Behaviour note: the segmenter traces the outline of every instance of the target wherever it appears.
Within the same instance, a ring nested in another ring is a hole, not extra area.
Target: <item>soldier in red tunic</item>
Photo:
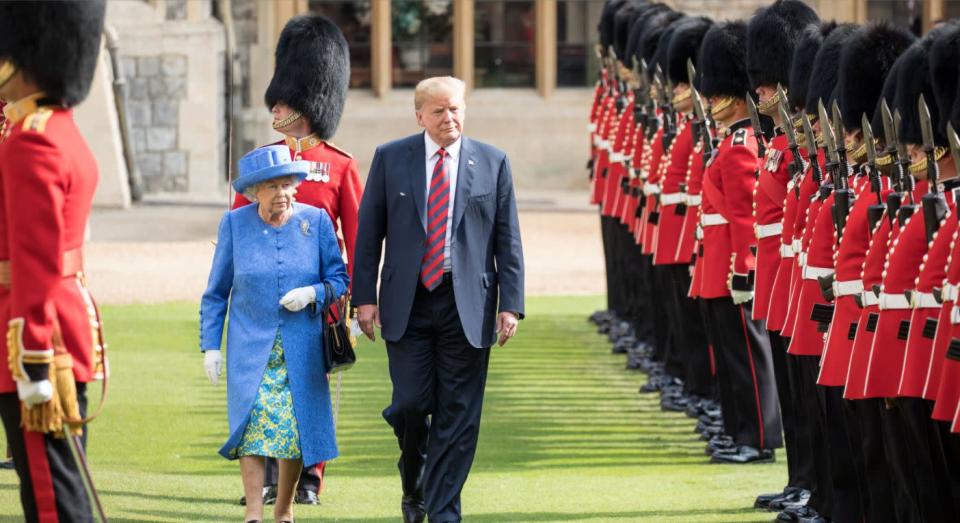
[[[745,59],[746,25],[742,22],[729,22],[713,26],[705,36],[701,50],[702,93],[711,103],[713,116],[724,131],[724,137],[710,161],[704,177],[701,215],[703,264],[698,266],[702,271],[698,293],[704,298],[709,315],[707,322],[716,354],[721,404],[726,431],[731,438],[729,446],[713,453],[712,462],[743,463],[772,460],[775,448],[782,445],[781,430],[769,340],[762,324],[751,318],[752,293],[751,274],[755,267],[753,249],[756,245],[752,208],[754,177],[758,167],[757,141],[749,121],[744,96],[750,91]]]
[[[759,97],[758,111],[773,119],[775,129],[760,164],[759,173],[754,190],[753,211],[756,222],[757,252],[754,293],[753,320],[765,320],[768,314],[774,282],[781,260],[781,241],[787,186],[792,177],[793,159],[781,126],[793,123],[780,121],[778,86],[789,88],[789,72],[797,41],[803,29],[819,21],[819,16],[800,0],[780,0],[758,12],[749,22],[747,42],[747,66],[751,87]],[[795,408],[796,402],[791,390],[786,356],[786,343],[776,330],[769,333],[787,457],[788,481],[783,491],[758,496],[755,507],[781,511],[786,505],[803,503],[809,495],[813,475],[809,443],[798,429],[799,417]]]
[[[68,441],[82,431],[86,384],[103,372],[99,321],[84,282],[82,248],[98,175],[96,162],[73,120],[71,108],[87,96],[98,60],[105,9],[103,1],[79,2],[9,3],[0,4],[0,96],[5,102],[6,127],[0,145],[0,309],[7,332],[0,359],[0,412],[19,478],[24,519],[31,522],[92,521],[91,506]]]
[[[276,53],[276,70],[265,95],[265,103],[274,115],[273,128],[286,137],[273,145],[285,144],[290,148],[292,159],[310,161],[311,169],[307,177],[297,188],[296,201],[323,209],[327,212],[341,239],[341,249],[345,248],[348,272],[352,272],[358,212],[362,189],[356,162],[352,156],[329,141],[335,132],[342,113],[349,81],[349,55],[346,41],[339,28],[332,21],[320,16],[299,16],[290,20],[281,34]],[[317,504],[323,481],[324,463],[302,471],[294,502],[304,504]],[[267,459],[264,498],[268,504],[276,497],[278,467],[274,459]],[[234,200],[234,208],[251,203],[239,192]]]

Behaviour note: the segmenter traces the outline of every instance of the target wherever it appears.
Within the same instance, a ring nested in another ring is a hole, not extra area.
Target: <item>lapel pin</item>
[[[405,192],[401,192],[398,194],[402,197],[405,197],[406,195],[406,193]]]
[[[468,159],[468,165],[473,166],[475,163],[473,159]]]

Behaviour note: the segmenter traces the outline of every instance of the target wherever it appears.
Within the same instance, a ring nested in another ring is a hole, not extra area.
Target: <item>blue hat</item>
[[[292,175],[297,176],[301,181],[306,178],[310,168],[310,161],[292,161],[289,148],[284,145],[272,145],[255,149],[242,157],[239,161],[239,177],[233,181],[233,187],[239,193],[256,184],[274,178]]]

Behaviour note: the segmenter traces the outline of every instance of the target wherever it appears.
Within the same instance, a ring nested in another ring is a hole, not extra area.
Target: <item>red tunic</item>
[[[622,156],[623,146],[629,128],[632,128],[632,112],[625,109],[620,114],[616,115],[616,123],[612,126],[610,139],[611,151],[608,158],[609,164],[601,215],[609,217],[618,216],[616,209],[619,199],[622,194],[621,181],[626,172]]]
[[[793,249],[793,230],[792,225],[795,219],[799,201],[800,179],[795,179],[788,182],[784,208],[783,224],[780,239],[780,260],[771,292],[767,314],[767,328],[772,331],[782,331],[786,322],[789,305],[791,277],[796,263],[796,258]]]
[[[65,254],[82,248],[94,193],[98,182],[98,170],[96,161],[74,122],[71,110],[54,107],[37,107],[34,96],[7,106],[8,117],[6,138],[0,141],[0,206],[0,260],[9,263],[10,284],[0,286],[0,320],[5,325],[21,325],[19,332],[11,331],[18,347],[8,347],[5,337],[0,354],[0,393],[14,392],[16,388],[8,363],[8,356],[12,349],[37,363],[24,366],[33,379],[44,379],[47,364],[39,361],[65,351],[72,357],[74,378],[79,382],[89,382],[102,372],[97,317],[89,294],[84,287],[82,275],[66,273],[70,266],[83,270]],[[9,362],[19,367],[19,360]]]
[[[947,346],[944,352],[947,356],[940,362],[939,382],[936,388],[936,397],[932,415],[933,419],[949,422],[954,419],[960,402],[960,359],[957,355],[957,351],[960,346],[960,311],[955,300],[953,303],[946,301],[944,307],[950,309],[949,320],[938,328],[937,339],[941,338],[941,330],[948,334],[942,337],[947,339],[943,342]],[[955,241],[951,254],[951,259],[947,274],[947,282],[956,286],[960,279],[960,241]]]
[[[629,196],[623,189],[623,180],[629,176],[626,161],[632,155],[634,127],[634,116],[632,95],[622,118],[613,149],[617,160],[616,164],[619,178],[616,182],[616,186],[612,187],[614,201],[611,216],[621,219]]]
[[[353,257],[357,228],[359,203],[362,196],[362,187],[356,162],[350,154],[325,141],[318,139],[312,136],[300,140],[301,144],[298,152],[296,139],[292,138],[277,142],[271,145],[281,145],[285,143],[290,146],[292,157],[312,162],[311,174],[297,188],[296,201],[326,210],[331,219],[335,232],[339,231],[342,238],[341,250],[345,242],[346,248],[348,273],[352,275]],[[236,194],[234,208],[251,203],[241,194]]]
[[[645,156],[644,130],[642,125],[635,123],[632,136],[631,151],[631,177],[629,183],[629,190],[621,216],[621,223],[627,226],[629,232],[632,234],[635,230],[636,216],[642,182],[637,174],[637,169],[641,166]]]
[[[808,168],[801,182],[800,195],[798,199],[796,213],[792,227],[793,232],[792,245],[796,259],[789,281],[790,290],[787,313],[782,333],[785,337],[793,337],[793,327],[795,323],[798,301],[801,287],[803,262],[805,255],[805,243],[810,239],[806,234],[806,227],[809,214],[809,209],[815,200],[815,196],[819,188],[813,178],[812,171]],[[818,162],[823,173],[824,157],[822,148],[818,153]]]
[[[754,177],[757,166],[757,143],[748,120],[743,120],[731,126],[729,133],[721,143],[704,176],[702,209],[703,237],[702,243],[703,263],[696,265],[700,272],[698,295],[704,298],[715,298],[729,296],[728,281],[732,273],[745,276],[755,268],[755,259],[750,247],[756,245],[752,208]],[[710,224],[719,215],[724,223]]]
[[[660,171],[660,166],[664,156],[663,143],[663,129],[662,125],[654,136],[648,152],[644,171],[646,178],[643,182],[644,193],[642,197],[644,201],[643,211],[635,232],[637,241],[642,247],[642,254],[649,255],[653,254],[653,229],[655,225],[650,223],[651,213],[658,213],[655,193],[651,194],[651,190],[657,190]]]
[[[677,251],[686,214],[689,210],[679,205],[683,200],[681,186],[686,179],[693,157],[693,147],[692,126],[683,119],[670,150],[670,160],[661,181],[660,216],[654,240],[655,247],[653,263],[657,265],[668,264],[688,264],[690,259],[681,260],[677,259]],[[678,209],[683,209],[685,214],[678,214]]]
[[[688,263],[693,259],[696,246],[696,229],[699,222],[700,203],[702,188],[702,178],[704,170],[703,157],[701,146],[699,144],[692,152],[689,169],[685,183],[686,190],[685,199],[687,210],[681,231],[676,253],[676,259],[681,263]]]
[[[789,152],[786,136],[777,133],[767,146],[766,156],[761,162],[759,174],[754,193],[754,214],[757,225],[757,257],[754,294],[753,320],[767,319],[775,279],[780,263],[780,241],[787,188],[790,178],[788,167],[793,155]]]
[[[602,205],[603,196],[606,188],[606,169],[608,168],[609,154],[610,151],[604,147],[604,142],[609,135],[612,117],[615,112],[614,97],[608,95],[602,105],[596,131],[597,155],[594,164],[594,174],[590,202],[594,204]]]
[[[942,377],[947,366],[946,355],[952,340],[952,329],[953,311],[956,300],[955,289],[956,283],[960,281],[960,243],[957,238],[960,233],[960,226],[955,225],[953,236],[949,249],[948,262],[946,268],[946,275],[943,281],[943,303],[938,320],[937,329],[933,344],[933,354],[924,389],[924,398],[930,400],[937,400],[940,396],[943,381]],[[949,421],[942,409],[938,410],[935,404],[933,417],[940,420]],[[960,387],[960,374],[955,374],[950,385]]]
[[[791,309],[791,314],[796,315],[793,319],[793,330],[788,353],[799,356],[820,356],[823,350],[824,334],[818,330],[818,323],[810,318],[815,305],[823,305],[827,303],[822,295],[816,275],[824,275],[833,270],[832,247],[835,236],[835,231],[832,216],[832,209],[835,194],[831,193],[824,201],[818,198],[811,203],[807,211],[807,223],[804,228],[804,234],[801,244],[806,262],[801,269],[801,275],[795,296],[796,306]]]

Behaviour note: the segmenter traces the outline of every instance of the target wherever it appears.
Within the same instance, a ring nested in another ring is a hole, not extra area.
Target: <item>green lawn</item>
[[[643,376],[623,370],[623,358],[610,355],[607,343],[584,318],[602,302],[598,297],[547,297],[528,300],[528,319],[521,323],[519,334],[506,348],[495,349],[491,362],[479,451],[462,498],[466,522],[770,521],[773,515],[750,509],[755,494],[783,487],[785,464],[738,466],[709,465],[688,417],[660,412],[656,397],[636,394]],[[110,521],[240,521],[243,510],[234,504],[241,492],[238,466],[216,455],[226,435],[225,386],[213,387],[205,379],[197,346],[197,305],[180,304],[104,308],[113,374],[107,409],[91,427],[90,460]],[[395,464],[398,453],[392,432],[379,415],[389,398],[390,388],[383,345],[362,342],[359,351],[360,364],[345,374],[339,434],[341,457],[328,467],[328,479],[320,507],[297,507],[297,521],[399,522],[399,482]],[[0,521],[20,521],[14,472],[0,470]]]

